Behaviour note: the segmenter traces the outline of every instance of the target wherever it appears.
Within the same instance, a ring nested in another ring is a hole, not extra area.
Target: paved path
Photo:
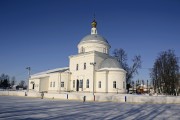
[[[101,102],[84,102],[70,101],[52,100],[48,99],[30,98],[24,97],[4,96],[0,96],[0,120],[24,120],[22,119],[29,120],[44,120],[55,119],[59,120],[63,119],[68,120],[83,120],[88,119],[86,120],[92,119],[90,120],[99,119],[108,119],[119,120],[123,119],[132,120],[153,120],[151,119],[164,120],[168,119],[171,120],[180,120],[180,104],[129,104],[123,103]]]

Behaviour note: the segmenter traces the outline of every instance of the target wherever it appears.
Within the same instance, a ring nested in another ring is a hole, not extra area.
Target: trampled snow
[[[60,120],[64,119],[69,120],[74,119],[72,120],[88,119],[86,120],[93,119],[111,119],[116,120],[125,119],[130,120],[134,119],[141,120],[148,120],[155,119],[162,120],[166,119],[173,120],[180,120],[180,104],[133,104],[125,103],[103,102],[85,102],[85,103],[78,101],[69,101],[49,99],[31,98],[24,97],[6,96],[0,96],[0,119],[9,120],[20,120],[24,119],[28,120],[45,119],[55,119]]]

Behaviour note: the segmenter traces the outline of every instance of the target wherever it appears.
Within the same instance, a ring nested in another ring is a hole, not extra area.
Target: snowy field
[[[123,119],[132,120],[132,119],[136,120],[150,120],[154,119],[161,120],[167,119],[172,120],[180,120],[180,104],[135,104],[123,103],[101,102],[85,102],[85,103],[78,101],[70,101],[54,100],[50,99],[30,98],[25,97],[5,96],[0,96],[0,120],[24,120],[22,119],[29,120],[47,120],[52,119],[63,120],[61,119],[70,120],[81,120],[88,119],[86,120],[92,119],[90,120],[99,119],[108,119],[119,120]]]

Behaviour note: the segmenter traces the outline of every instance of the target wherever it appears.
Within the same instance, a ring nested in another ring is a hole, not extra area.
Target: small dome
[[[85,42],[92,42],[90,41],[94,42],[92,41],[100,42],[104,42],[108,44],[109,44],[107,40],[103,37],[97,34],[92,34],[85,36],[80,42],[80,43]]]
[[[109,58],[105,59],[102,63],[101,62],[100,69],[107,68],[115,68],[122,69],[122,67],[118,61],[114,58]]]

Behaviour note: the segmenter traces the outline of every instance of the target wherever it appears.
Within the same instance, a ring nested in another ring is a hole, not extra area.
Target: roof
[[[87,42],[103,42],[107,44],[109,44],[107,40],[103,37],[97,34],[91,34],[89,35],[88,35],[81,39],[80,43]]]
[[[63,68],[58,68],[45,71],[41,72],[31,75],[31,77],[40,76],[38,75],[42,75],[45,74],[43,75],[56,72],[63,72],[70,69],[68,68],[70,67],[65,67]]]
[[[118,70],[119,69],[123,69],[121,65],[117,60],[118,59],[116,59],[112,57],[106,59],[101,63],[100,68],[101,69],[107,68],[105,69],[111,69],[112,71],[112,68]]]

